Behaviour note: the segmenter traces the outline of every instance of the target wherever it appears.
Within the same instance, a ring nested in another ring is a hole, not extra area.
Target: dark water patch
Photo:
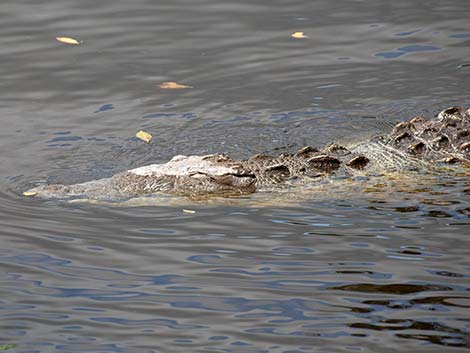
[[[434,46],[428,45],[421,45],[415,44],[417,45],[412,45],[401,47],[400,47],[396,50],[408,53],[419,52],[434,51],[441,50],[442,48]]]
[[[110,103],[106,104],[105,104],[99,107],[95,112],[96,113],[104,112],[110,110],[114,109],[114,108],[113,104],[108,104]]]
[[[428,45],[422,45],[414,44],[416,45],[411,45],[397,48],[393,51],[383,52],[376,53],[375,56],[379,57],[383,57],[385,59],[392,59],[400,57],[411,53],[426,52],[432,52],[442,50],[442,48],[434,46]]]
[[[400,206],[395,208],[396,211],[401,213],[418,212],[419,210],[419,208],[415,206]]]
[[[455,34],[449,35],[449,38],[464,39],[470,39],[470,33],[457,33],[459,34]]]
[[[470,275],[466,275],[452,272],[448,271],[439,270],[433,271],[430,270],[429,272],[436,275],[440,276],[451,277],[457,278],[470,277]]]
[[[60,142],[73,141],[77,141],[82,140],[82,137],[80,136],[63,136],[65,137],[60,137],[54,138],[46,142],[49,143],[49,146],[53,146],[52,143]]]
[[[360,284],[353,284],[334,287],[331,287],[331,289],[336,290],[340,290],[357,292],[376,293],[384,293],[402,295],[413,293],[416,293],[428,291],[449,291],[453,289],[449,287],[437,285],[433,285],[401,284],[387,284],[383,285],[368,283],[362,283]]]
[[[462,214],[465,215],[470,215],[470,206],[469,208],[459,209],[458,208],[457,212]]]
[[[401,246],[400,249],[390,249],[386,250],[386,252],[393,255],[389,255],[390,258],[393,258],[407,260],[423,260],[427,257],[437,257],[442,256],[442,254],[434,253],[429,252],[422,248],[415,246]]]
[[[427,212],[426,216],[428,217],[445,218],[451,218],[452,216],[452,215],[445,211],[439,210],[431,210]]]
[[[462,347],[466,348],[470,347],[470,345],[468,342],[468,338],[463,334],[462,337],[458,337],[443,335],[445,336],[439,335],[434,335],[412,334],[397,334],[396,336],[400,338],[410,339],[414,339],[422,341],[427,341],[431,343],[451,347]]]
[[[394,34],[394,35],[399,37],[408,36],[412,35],[421,31],[421,29],[415,29],[417,30],[407,31],[399,32]]]
[[[181,114],[173,113],[154,113],[145,115],[142,117],[143,119],[156,118],[171,118],[190,119],[195,118],[197,117],[195,113],[188,112],[186,113],[179,113]]]
[[[425,341],[436,344],[452,347],[470,347],[466,333],[459,329],[435,322],[424,322],[408,320],[382,320],[375,324],[370,324],[354,323],[349,326],[360,329],[375,330],[383,331],[384,330],[394,332],[408,330],[419,331],[419,333],[412,333],[408,334],[404,333],[396,333],[397,337],[408,339],[415,339]],[[432,334],[426,333],[432,330]]]

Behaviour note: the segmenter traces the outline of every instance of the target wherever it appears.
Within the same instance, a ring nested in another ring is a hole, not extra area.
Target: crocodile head
[[[164,164],[155,164],[130,170],[116,175],[112,179],[113,187],[122,193],[129,194],[145,194],[157,192],[169,192],[188,196],[215,195],[227,196],[253,193],[256,189],[256,176],[244,168],[242,163],[234,161],[223,155],[208,155],[204,156],[175,156],[168,162]]]
[[[234,161],[223,155],[208,155],[206,156],[176,156],[168,162],[163,164],[153,164],[119,173],[111,177],[72,185],[53,184],[49,185],[39,185],[29,190],[24,194],[43,198],[70,199],[78,198],[83,199],[89,198],[94,199],[109,200],[161,192],[189,196],[232,196],[253,193],[256,189],[256,176],[244,169],[242,164]]]

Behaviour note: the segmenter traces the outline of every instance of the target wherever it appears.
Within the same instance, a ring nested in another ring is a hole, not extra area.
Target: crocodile
[[[120,199],[156,193],[176,194],[190,197],[207,196],[233,196],[253,193],[258,190],[301,183],[314,183],[331,177],[346,178],[362,173],[364,175],[379,175],[387,171],[405,172],[409,171],[426,172],[442,165],[462,165],[466,167],[470,166],[470,109],[451,107],[440,112],[435,119],[428,120],[420,116],[396,124],[388,134],[380,135],[347,147],[334,143],[319,149],[309,146],[304,147],[294,153],[286,153],[276,156],[265,154],[257,154],[245,160],[234,160],[224,154],[215,154],[199,156],[177,155],[165,164],[154,164],[120,172],[110,177],[72,185],[52,184],[43,184],[29,190],[24,194],[48,198],[71,199]]]

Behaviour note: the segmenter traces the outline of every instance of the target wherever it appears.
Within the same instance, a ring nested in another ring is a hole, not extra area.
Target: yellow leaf
[[[304,38],[308,38],[309,37],[305,35],[304,32],[295,32],[291,34],[291,37],[298,39]]]
[[[60,42],[68,44],[77,45],[81,44],[81,41],[79,41],[76,39],[69,37],[56,37],[56,40]]]
[[[192,86],[185,85],[176,83],[177,82],[164,82],[160,84],[159,87],[163,89],[179,89],[192,88]]]
[[[31,191],[25,191],[24,193],[23,191],[23,196],[26,196],[31,197],[37,195],[37,192]]]
[[[185,213],[193,214],[197,212],[196,211],[187,209],[185,209],[181,210]]]
[[[142,130],[141,130],[137,132],[135,136],[140,139],[148,143],[152,140],[153,136],[150,134]]]

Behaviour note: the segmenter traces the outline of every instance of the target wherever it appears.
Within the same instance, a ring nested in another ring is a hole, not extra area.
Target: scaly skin
[[[447,163],[457,163],[459,162],[468,163],[470,158],[470,110],[464,111],[460,108],[452,107],[441,112],[438,116],[437,120],[429,121],[421,117],[415,117],[409,121],[400,123],[396,125],[390,136],[389,143],[394,147],[404,151],[417,158],[432,162],[441,161]]]
[[[284,154],[276,157],[263,154],[256,155],[246,160],[233,160],[224,155],[190,156],[177,156],[165,164],[156,164],[119,173],[109,178],[72,185],[41,185],[28,191],[46,198],[70,198],[115,199],[159,192],[189,196],[229,196],[253,193],[258,188],[287,184],[296,179],[308,183],[333,175],[348,177],[360,172],[395,171],[403,171],[437,163],[470,165],[470,110],[452,107],[442,111],[436,119],[428,121],[420,116],[397,124],[390,134],[378,137],[349,148],[334,144],[320,150],[307,146],[292,154]]]

